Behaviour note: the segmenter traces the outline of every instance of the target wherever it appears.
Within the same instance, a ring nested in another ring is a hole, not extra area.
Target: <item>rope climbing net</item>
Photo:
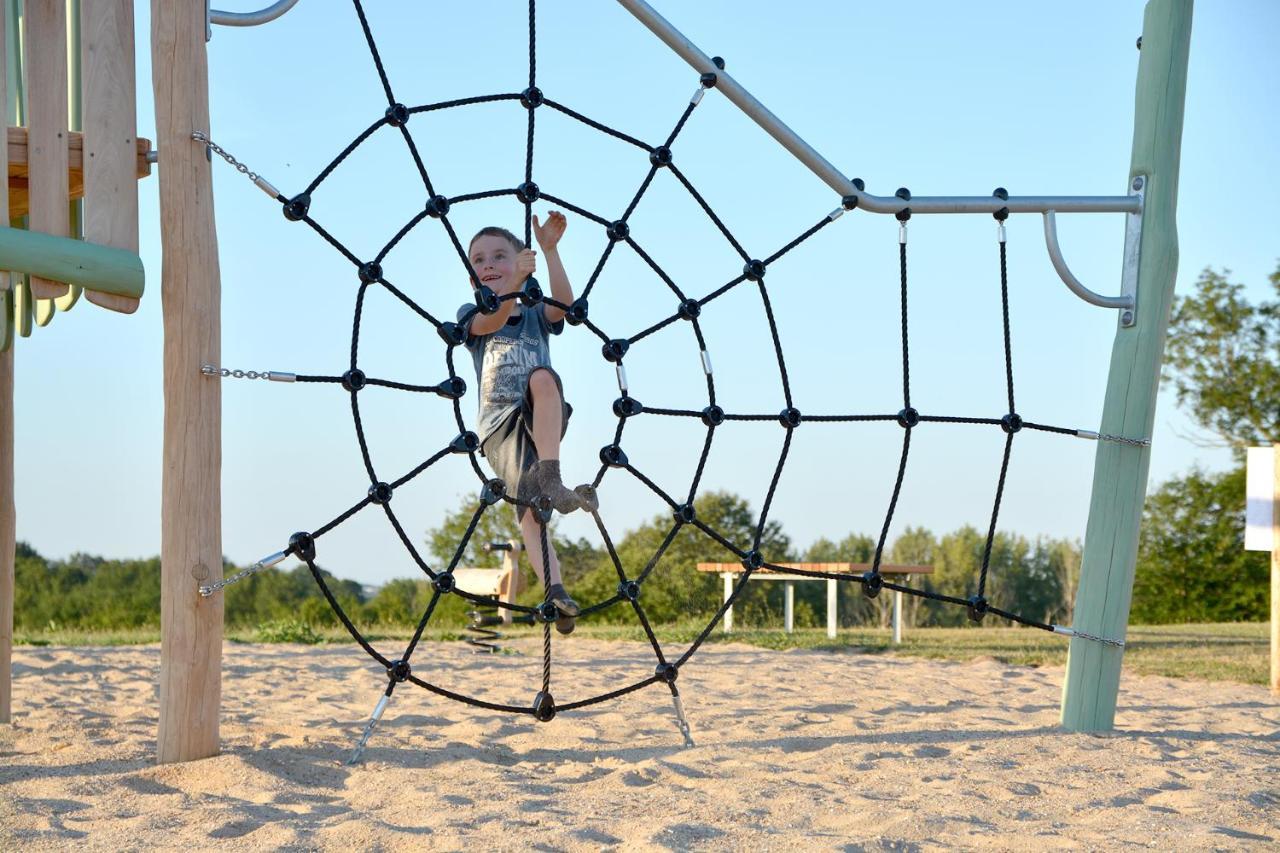
[[[1118,645],[1116,641],[1037,621],[992,605],[987,597],[989,567],[1014,439],[1023,429],[1145,446],[1146,441],[1032,422],[1017,412],[1011,347],[1005,222],[1009,208],[995,210],[1007,410],[994,417],[931,414],[914,406],[911,393],[907,247],[910,193],[902,188],[896,195],[909,205],[897,213],[903,407],[895,413],[805,414],[796,405],[766,280],[771,266],[858,204],[858,196],[845,196],[838,207],[763,258],[748,252],[676,164],[672,151],[683,128],[718,75],[704,72],[695,91],[664,140],[655,146],[598,122],[550,98],[537,87],[535,2],[528,2],[528,85],[520,92],[487,95],[410,107],[396,99],[361,0],[352,1],[386,98],[386,111],[338,154],[300,193],[287,197],[200,132],[193,137],[228,161],[280,204],[287,221],[304,223],[354,266],[358,278],[349,364],[340,375],[300,375],[270,371],[233,371],[206,365],[207,375],[337,385],[349,394],[356,436],[370,485],[364,498],[319,528],[292,535],[285,549],[224,580],[200,589],[205,596],[292,555],[305,562],[326,600],[356,643],[385,669],[388,683],[357,749],[358,756],[397,685],[408,681],[433,693],[469,705],[550,720],[556,713],[607,701],[659,682],[670,688],[684,737],[689,738],[676,683],[681,667],[691,659],[755,572],[768,570],[855,583],[872,599],[885,589],[964,607],[975,622],[990,614],[1043,630]],[[608,692],[559,704],[552,698],[552,625],[558,613],[549,599],[534,607],[500,602],[500,606],[532,616],[543,628],[541,685],[532,704],[500,704],[449,690],[415,674],[410,662],[441,599],[452,594],[485,605],[493,602],[459,588],[453,575],[484,513],[502,503],[531,508],[540,525],[544,590],[548,587],[550,499],[543,495],[527,501],[509,493],[503,481],[487,477],[477,458],[480,441],[465,423],[461,402],[468,388],[454,367],[456,348],[466,342],[468,323],[479,314],[492,315],[509,299],[531,308],[540,303],[563,309],[568,323],[599,338],[603,358],[615,367],[620,395],[611,405],[618,422],[611,442],[599,451],[600,466],[589,487],[598,490],[611,470],[627,472],[671,508],[671,526],[661,544],[638,571],[622,563],[599,510],[590,511],[619,580],[613,596],[582,608],[580,619],[619,604],[630,605],[657,658],[653,674]],[[858,576],[771,564],[759,550],[795,430],[806,424],[895,423],[901,430],[901,447],[895,479],[868,571]],[[1003,431],[1004,445],[980,568],[972,596],[961,598],[886,580],[880,572],[886,541],[903,486],[914,431],[925,424],[986,425]],[[512,196],[523,207],[525,243],[530,244],[532,205],[540,200],[557,205],[601,226],[608,240],[579,297],[569,305],[556,301],[529,278],[519,292],[499,296],[477,280],[450,218],[451,209],[466,202]],[[316,563],[316,541],[370,505],[381,509],[413,561],[432,582],[431,596],[406,647],[387,655],[368,641],[341,606]],[[325,181],[359,146],[384,127],[400,134],[412,158],[426,193],[423,206],[371,259],[358,256],[310,215],[312,198]],[[528,116],[523,182],[517,186],[449,196],[438,190],[410,128],[416,115],[504,100],[518,103]],[[601,216],[543,190],[534,180],[535,129],[538,113],[550,109],[641,151],[651,165],[630,201],[617,217]],[[667,171],[682,185],[743,262],[742,270],[704,296],[690,296],[631,235],[629,220],[660,171]],[[678,533],[687,526],[695,529],[740,559],[744,571],[725,601],[679,657],[669,657],[645,613],[643,590]],[[746,282],[758,290],[779,371],[784,407],[778,412],[729,413],[717,404],[715,376],[699,317],[709,304]],[[698,517],[694,505],[716,433],[729,422],[777,422],[783,429],[781,449],[750,542],[734,542]],[[361,417],[360,392],[371,386],[437,396],[449,401],[458,432],[445,446],[396,479],[382,479],[375,469]],[[435,570],[419,553],[392,507],[395,491],[450,455],[464,455],[482,485],[473,516],[446,567]],[[367,376],[358,364],[363,309],[369,288],[381,288],[433,327],[443,342],[447,378],[436,385],[412,384]],[[475,303],[458,322],[443,321],[421,306],[385,276],[382,262],[403,239],[426,219],[438,220],[475,286]],[[647,406],[630,394],[624,365],[629,349],[667,326],[688,322],[701,352],[708,404],[700,410]],[[675,308],[666,318],[628,336],[612,336],[591,319],[588,302],[614,250],[624,242],[670,290]],[[706,425],[702,449],[688,491],[676,497],[666,492],[630,460],[622,445],[627,422],[649,416],[684,418]]]

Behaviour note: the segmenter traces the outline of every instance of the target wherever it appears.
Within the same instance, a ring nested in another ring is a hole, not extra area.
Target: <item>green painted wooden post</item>
[[[1136,325],[1116,330],[1100,432],[1132,438],[1149,438],[1153,426],[1159,375],[1177,268],[1176,200],[1193,0],[1150,0],[1146,6],[1138,71],[1130,181],[1141,176],[1146,183]],[[1092,494],[1081,573],[1072,623],[1076,629],[1099,637],[1124,639],[1132,594],[1139,530],[1149,468],[1150,449],[1100,441],[1096,455]],[[1113,727],[1123,649],[1082,638],[1071,639],[1061,710],[1062,727],[1074,731],[1105,731]]]

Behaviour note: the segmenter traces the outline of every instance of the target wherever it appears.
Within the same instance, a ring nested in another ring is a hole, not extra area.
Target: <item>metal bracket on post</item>
[[[271,5],[254,12],[229,12],[210,8],[210,1],[206,0],[206,42],[212,39],[212,24],[244,27],[261,25],[273,21],[282,16],[293,8],[299,0],[279,0]]]
[[[1072,292],[1088,303],[1102,307],[1121,309],[1120,323],[1123,328],[1135,325],[1139,257],[1140,253],[1144,197],[1146,181],[1143,175],[1131,179],[1129,196],[1138,200],[1138,210],[1126,212],[1126,227],[1122,271],[1121,294],[1117,296],[1102,296],[1084,286],[1070,270],[1062,254],[1058,239],[1055,210],[1050,209],[1043,211],[1046,246],[1053,266],[1062,280]]]

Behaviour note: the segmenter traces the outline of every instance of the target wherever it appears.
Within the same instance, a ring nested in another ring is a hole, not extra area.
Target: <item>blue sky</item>
[[[1128,170],[1141,2],[1000,5],[816,2],[802,5],[714,0],[688,5],[655,0],[653,5],[828,159],[882,196],[904,185],[917,194],[986,194],[1000,184],[1015,194],[1122,194]],[[138,314],[123,318],[84,304],[17,344],[17,492],[19,537],[53,558],[81,551],[123,558],[159,552],[162,349],[157,181],[142,181],[142,239],[149,289]],[[1229,267],[1256,301],[1280,256],[1277,164],[1280,7],[1268,0],[1199,4],[1194,21],[1180,183],[1178,291],[1186,294],[1204,266]],[[386,106],[351,5],[337,0],[305,0],[279,22],[254,30],[217,29],[209,48],[213,138],[289,195],[299,190]],[[774,265],[767,278],[797,406],[806,413],[887,412],[901,408],[897,302],[897,225],[891,218],[853,212]],[[223,366],[311,374],[340,374],[349,348],[356,279],[351,265],[226,165],[213,164],[222,275]],[[315,529],[360,499],[367,487],[345,395],[334,386],[224,381],[223,551],[242,564],[281,548],[293,530]],[[918,217],[910,224],[912,403],[927,413],[997,417],[1005,411],[995,224],[987,217]],[[615,3],[540,3],[538,81],[547,96],[653,144],[665,137],[696,87],[696,74]],[[1051,269],[1036,214],[1009,222],[1010,294],[1018,410],[1030,420],[1094,430],[1099,420],[1115,316],[1072,297]],[[836,196],[714,91],[697,108],[674,148],[676,161],[753,256],[765,257],[836,206]],[[398,99],[410,105],[522,89],[526,82],[525,3],[413,4],[368,0],[368,13]],[[772,513],[802,547],[818,537],[878,532],[897,463],[898,427],[804,425],[798,430]],[[991,428],[931,427],[916,436],[893,533],[909,523],[943,531],[988,520],[1004,436]],[[423,189],[403,143],[384,128],[354,154],[317,193],[311,213],[359,255],[372,255],[423,203]],[[524,110],[510,102],[415,117],[410,123],[434,182],[447,195],[514,186],[523,176]],[[1015,443],[1000,527],[1028,535],[1083,537],[1095,444],[1024,432]],[[644,154],[543,110],[533,173],[542,189],[609,217],[620,213],[648,169]],[[742,264],[672,177],[661,173],[632,218],[633,235],[690,294],[703,295],[734,276]],[[722,406],[733,412],[777,412],[785,404],[759,297],[745,285],[709,305],[703,314]],[[552,344],[575,415],[562,452],[568,480],[588,479],[613,431],[616,381],[594,338],[572,329]],[[361,398],[378,475],[392,480],[441,447],[456,433],[443,401],[384,391]],[[370,376],[435,383],[445,377],[443,347],[428,326],[381,293],[372,293],[362,326],[361,364]],[[681,323],[636,346],[626,358],[632,395],[651,406],[702,408],[707,398],[691,329]],[[386,259],[387,277],[437,315],[448,317],[469,297],[465,274],[436,222],[427,221]],[[592,297],[593,320],[623,337],[672,312],[675,298],[632,253],[616,252]],[[717,434],[703,487],[733,489],[760,508],[784,437],[777,424],[735,424]],[[322,540],[320,562],[340,575],[375,582],[416,572],[381,514],[365,512]],[[704,431],[691,422],[642,417],[628,426],[625,446],[634,464],[674,494],[687,490]],[[1099,292],[1117,291],[1124,229],[1120,215],[1059,216],[1064,251],[1078,278]],[[452,457],[396,494],[397,513],[415,539],[479,485],[467,465]],[[1222,468],[1229,456],[1196,440],[1196,429],[1161,395],[1150,467],[1155,483],[1194,466]],[[609,475],[602,494],[603,516],[615,536],[664,510],[657,499],[624,475]],[[573,216],[561,251],[573,283],[581,289],[606,242],[601,227]],[[450,217],[464,237],[487,223],[522,228],[521,208],[507,198],[458,206]],[[137,4],[139,135],[153,135],[148,4]],[[568,518],[562,531],[595,537],[584,518]],[[469,362],[458,359],[459,373],[474,387]],[[474,422],[474,394],[466,396],[463,413]]]

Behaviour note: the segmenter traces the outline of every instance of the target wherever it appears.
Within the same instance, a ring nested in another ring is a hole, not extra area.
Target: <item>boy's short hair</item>
[[[486,226],[478,231],[471,239],[468,245],[468,249],[477,240],[482,237],[489,236],[499,237],[505,239],[514,247],[517,252],[521,251],[526,248],[524,242],[512,232],[505,228],[498,226]]]

